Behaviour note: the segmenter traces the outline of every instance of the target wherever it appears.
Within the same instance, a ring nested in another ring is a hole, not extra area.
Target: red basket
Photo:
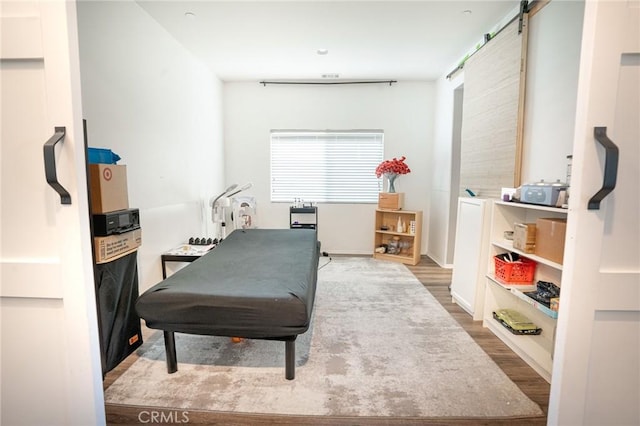
[[[536,262],[526,258],[522,258],[517,262],[507,262],[496,256],[494,256],[495,268],[495,277],[500,280],[506,283],[517,284],[531,284],[533,281],[536,266]]]

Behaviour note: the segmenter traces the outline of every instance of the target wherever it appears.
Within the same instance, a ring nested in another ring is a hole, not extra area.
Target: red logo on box
[[[103,171],[103,177],[106,181],[110,181],[112,177],[112,170],[109,168],[105,168]]]

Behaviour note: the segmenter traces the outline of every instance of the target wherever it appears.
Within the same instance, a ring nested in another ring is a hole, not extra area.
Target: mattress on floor
[[[234,231],[213,250],[148,290],[138,298],[136,305],[137,312],[150,328],[187,333],[256,338],[263,338],[292,336],[303,333],[308,329],[314,302],[319,251],[315,230],[299,229],[248,229]]]

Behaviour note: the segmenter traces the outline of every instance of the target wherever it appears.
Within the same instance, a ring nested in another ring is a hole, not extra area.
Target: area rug
[[[285,380],[284,342],[247,340],[235,344],[230,338],[175,334],[179,372],[167,375],[162,337],[144,345],[138,350],[139,359],[104,392],[107,404],[231,412],[294,415],[450,417],[517,417],[542,415],[540,407],[524,395],[433,297],[403,264],[366,258],[335,258],[319,271],[314,315],[311,329],[297,339],[295,380]]]

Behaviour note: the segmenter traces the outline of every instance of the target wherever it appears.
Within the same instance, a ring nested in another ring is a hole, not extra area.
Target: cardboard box
[[[128,197],[127,178],[125,165],[102,164],[89,164],[90,180],[91,206],[93,214],[106,213],[129,208]]]
[[[537,239],[536,234],[536,223],[515,223],[514,225],[513,246],[514,248],[526,253],[534,253]]]
[[[94,237],[95,260],[96,264],[106,263],[115,260],[128,254],[136,250],[141,244],[141,229],[136,230],[120,234],[112,235],[104,237]]]
[[[566,219],[552,218],[541,218],[536,221],[536,239],[535,254],[539,256],[560,264],[563,262],[563,257],[565,241],[566,225]]]
[[[383,193],[379,193],[379,197],[378,208],[388,210],[401,210],[403,207],[404,197],[404,193],[387,193],[381,192]]]

